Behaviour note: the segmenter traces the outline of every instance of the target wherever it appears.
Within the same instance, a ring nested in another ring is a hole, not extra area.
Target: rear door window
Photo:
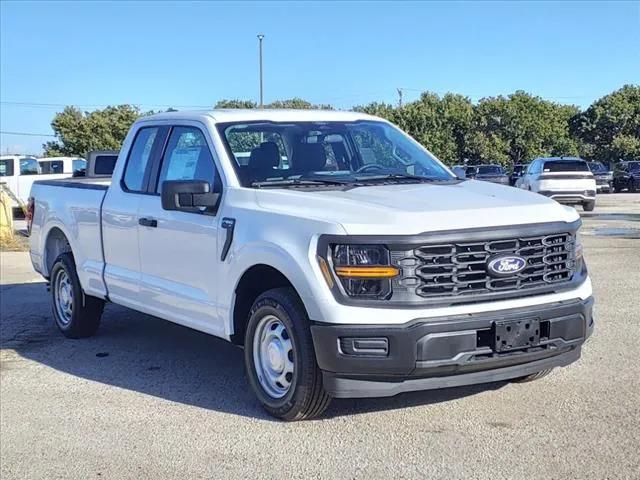
[[[64,162],[61,160],[53,160],[49,161],[44,161],[40,162],[40,169],[42,174],[58,174],[63,173],[64,169]]]

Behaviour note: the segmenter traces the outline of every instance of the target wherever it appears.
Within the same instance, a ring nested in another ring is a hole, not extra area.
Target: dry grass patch
[[[28,237],[15,233],[13,237],[5,235],[0,237],[0,251],[6,252],[29,251],[29,241]]]

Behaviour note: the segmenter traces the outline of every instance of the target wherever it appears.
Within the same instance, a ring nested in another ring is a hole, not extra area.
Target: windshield
[[[631,171],[635,171],[640,170],[640,162],[629,162],[628,165],[628,170]]]
[[[242,186],[267,186],[271,183],[281,186],[287,182],[294,184],[304,181],[332,184],[353,183],[365,181],[407,179],[418,181],[454,181],[455,177],[432,156],[417,143],[398,129],[386,123],[373,121],[351,122],[252,122],[219,124],[218,129],[234,162]]]
[[[37,175],[39,172],[39,166],[37,160],[34,158],[24,158],[20,160],[20,175]]]
[[[478,174],[483,175],[502,175],[504,172],[502,168],[503,167],[491,165],[484,165],[478,167]]]
[[[591,171],[595,173],[606,173],[607,171],[606,167],[601,163],[599,162],[592,162],[588,164]]]
[[[560,160],[558,161],[545,161],[543,171],[546,172],[590,172],[586,162],[581,160]]]

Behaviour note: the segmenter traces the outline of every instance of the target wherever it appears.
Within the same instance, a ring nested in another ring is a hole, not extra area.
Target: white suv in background
[[[575,157],[550,157],[535,159],[529,166],[526,172],[518,181],[517,186],[523,189],[538,193],[565,204],[582,204],[584,211],[591,211],[595,208],[596,196],[596,182],[585,160]]]

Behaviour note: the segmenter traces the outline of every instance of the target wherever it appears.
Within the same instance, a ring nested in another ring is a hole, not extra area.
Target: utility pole
[[[403,102],[403,92],[402,88],[397,88],[398,96],[399,96],[398,105],[399,108],[402,108]]]
[[[259,82],[260,88],[259,107],[263,109],[263,48],[262,50],[263,44],[264,34],[258,34],[257,37],[259,40]]]

